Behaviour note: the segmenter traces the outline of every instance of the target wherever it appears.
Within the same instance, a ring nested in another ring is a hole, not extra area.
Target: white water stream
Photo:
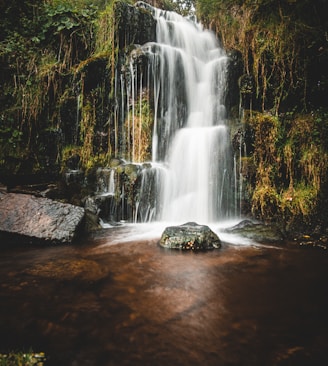
[[[181,224],[191,221],[212,226],[235,217],[238,205],[238,189],[229,131],[226,121],[225,99],[228,58],[212,32],[204,29],[201,24],[172,12],[161,10],[139,1],[135,6],[144,7],[152,14],[156,22],[156,41],[136,46],[130,55],[129,64],[117,80],[115,92],[115,96],[121,96],[117,109],[122,114],[116,117],[122,126],[122,150],[118,154],[134,164],[140,181],[140,189],[134,197],[135,202],[127,204],[129,189],[125,189],[124,181],[118,182],[114,181],[114,167],[99,172],[98,187],[98,194],[114,197],[120,197],[120,203],[116,203],[117,221],[141,223],[164,223]],[[153,125],[151,148],[151,161],[144,164],[142,153],[142,129],[143,123],[142,104],[144,96],[147,104],[152,107]]]
[[[224,102],[226,84],[227,56],[212,33],[203,29],[201,25],[172,12],[164,11],[148,6],[157,21],[157,42],[144,45],[140,48],[149,58],[153,75],[154,102],[156,114],[154,126],[152,151],[153,163],[161,163],[166,169],[166,174],[161,173],[161,189],[157,190],[160,197],[157,217],[161,221],[168,221],[180,223],[191,221],[206,223],[214,222],[220,219],[229,217],[233,204],[230,173],[231,167],[231,156],[228,127],[224,124],[226,116]]]

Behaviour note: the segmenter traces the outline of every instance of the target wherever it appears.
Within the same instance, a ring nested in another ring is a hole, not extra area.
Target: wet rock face
[[[266,224],[255,222],[250,221],[252,220],[244,220],[234,226],[225,230],[226,232],[234,234],[240,235],[249,239],[262,243],[278,243],[283,241],[285,237],[280,229],[276,225],[272,224]]]
[[[0,196],[0,233],[4,233],[8,238],[8,235],[14,235],[17,237],[26,238],[40,242],[61,243],[71,243],[76,236],[85,213],[83,208],[76,206],[55,201],[47,198],[37,197],[31,195],[8,193]]]
[[[219,238],[208,226],[204,225],[199,225],[193,222],[190,222],[179,226],[175,226],[167,227],[164,231],[161,237],[160,241],[160,245],[165,248],[185,250],[210,250],[221,247],[221,242]]]

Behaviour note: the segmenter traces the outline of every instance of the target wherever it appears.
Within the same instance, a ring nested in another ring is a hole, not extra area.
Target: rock
[[[51,199],[24,194],[9,193],[0,196],[0,233],[7,235],[14,235],[18,237],[38,241],[54,243],[69,243],[73,241],[77,234],[85,214],[84,209],[80,207],[51,200]]]
[[[234,234],[237,234],[260,243],[267,243],[280,242],[284,240],[284,236],[280,229],[276,225],[272,224],[266,224],[250,221],[252,220],[244,220],[236,225],[230,228],[225,229],[225,233],[226,232]]]
[[[209,250],[221,247],[221,242],[219,238],[208,226],[204,225],[199,225],[193,222],[190,222],[179,226],[175,226],[167,227],[164,231],[161,237],[160,241],[160,245],[165,248],[185,250]]]

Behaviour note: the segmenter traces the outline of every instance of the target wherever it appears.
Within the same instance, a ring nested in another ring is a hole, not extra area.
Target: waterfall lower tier
[[[226,153],[229,146],[229,138],[227,128],[223,126],[188,128],[180,129],[175,136],[169,156],[169,162],[168,173],[164,185],[162,219],[166,221],[187,222],[185,221],[209,222],[216,221],[218,218],[223,217],[228,210],[227,203],[228,199],[226,193],[230,184],[227,171],[229,168],[229,160]]]

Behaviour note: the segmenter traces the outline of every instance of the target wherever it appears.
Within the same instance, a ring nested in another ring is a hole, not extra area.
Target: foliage
[[[114,76],[115,65],[117,61],[118,51],[118,26],[120,19],[116,11],[117,0],[111,0],[104,10],[99,14],[97,23],[96,34],[95,55],[106,55],[108,58],[109,66],[112,72],[111,79],[113,82]]]
[[[274,219],[282,220],[289,226],[297,222],[310,223],[315,214],[321,200],[326,200],[321,194],[327,182],[328,160],[327,132],[328,128],[328,114],[319,109],[311,114],[290,114],[278,118],[271,115],[253,112],[246,115],[245,119],[254,131],[253,151],[252,158],[256,168],[255,177],[249,179],[249,188],[251,197],[252,211],[255,215],[267,220]]]
[[[151,140],[153,124],[153,117],[148,98],[145,94],[142,98],[142,95],[139,100],[135,102],[133,110],[131,110],[127,119],[125,123],[126,125],[126,130],[131,132],[127,137],[128,141],[127,140],[126,145],[131,146],[129,153],[130,156],[124,157],[135,162],[142,162],[151,160]]]
[[[68,74],[72,74],[75,64],[92,52],[93,46],[94,21],[98,11],[96,6],[87,1],[77,1],[69,2],[62,0],[57,0],[41,2],[31,0],[24,2],[13,1],[3,10],[4,20],[0,27],[1,42],[0,47],[0,52],[2,72],[0,73],[1,99],[0,114],[2,122],[0,133],[0,141],[4,142],[1,149],[1,165],[11,165],[8,159],[24,159],[24,156],[35,156],[36,165],[40,147],[39,138],[43,130],[50,128],[60,129],[59,112],[63,97],[70,87]],[[18,169],[18,164],[14,169]]]
[[[87,55],[82,53],[92,47],[93,31],[93,21],[96,17],[98,8],[91,4],[77,7],[73,2],[60,1],[56,0],[45,4],[44,9],[44,19],[39,41],[46,40],[51,40],[51,44],[54,49],[57,43],[57,60],[71,68],[72,63],[86,56]]]
[[[45,364],[46,358],[44,352],[36,353],[30,351],[25,353],[23,352],[12,352],[5,354],[0,354],[0,366],[18,366],[22,365],[27,366],[31,366],[36,365],[41,366]]]
[[[248,117],[248,121],[254,132],[254,149],[253,158],[256,168],[255,186],[252,193],[252,210],[255,215],[259,214],[261,218],[275,217],[277,213],[277,208],[279,205],[279,199],[277,189],[275,185],[275,177],[277,170],[277,154],[276,143],[279,131],[279,122],[277,118],[268,114],[254,113]]]
[[[93,155],[93,149],[94,129],[96,122],[95,118],[96,114],[95,105],[95,100],[93,99],[92,101],[88,101],[82,108],[82,114],[80,126],[81,126],[81,141],[83,141],[83,146],[81,150],[82,154],[81,153],[82,162],[85,166],[90,159]]]
[[[171,11],[174,11],[184,16],[193,16],[194,14],[194,9],[195,1],[193,0],[165,0],[162,5],[163,9]]]
[[[280,205],[285,219],[288,225],[293,224],[298,218],[302,218],[304,223],[310,223],[311,217],[316,213],[316,209],[318,202],[318,193],[314,187],[310,185],[306,185],[303,182],[293,187],[292,191],[289,190],[282,192]]]
[[[275,114],[284,109],[288,108],[288,104],[292,103],[298,106],[299,110],[306,109],[310,106],[320,106],[323,102],[328,86],[328,77],[326,65],[328,58],[328,39],[327,35],[328,27],[324,1],[300,0],[296,1],[282,0],[260,0],[255,2],[250,0],[197,0],[196,5],[197,13],[202,21],[217,32],[226,48],[236,50],[242,55],[244,66],[244,73],[250,76],[255,80],[254,101],[253,105],[262,111],[271,109]]]

